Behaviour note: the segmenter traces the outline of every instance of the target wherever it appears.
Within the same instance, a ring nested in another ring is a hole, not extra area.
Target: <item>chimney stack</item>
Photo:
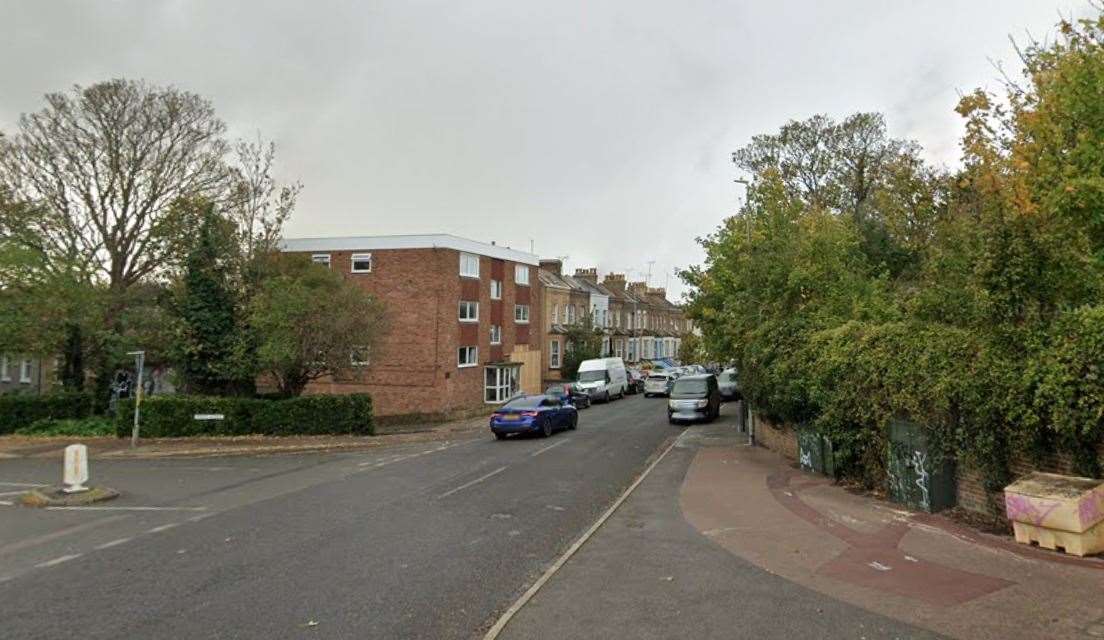
[[[543,270],[551,272],[558,276],[562,275],[562,268],[563,264],[561,260],[557,259],[543,259],[539,261],[539,268]]]
[[[603,280],[603,285],[609,288],[620,292],[624,292],[626,287],[625,275],[618,273],[608,273]]]
[[[589,268],[577,268],[575,272],[574,277],[586,280],[593,284],[597,284],[597,269],[593,267]]]

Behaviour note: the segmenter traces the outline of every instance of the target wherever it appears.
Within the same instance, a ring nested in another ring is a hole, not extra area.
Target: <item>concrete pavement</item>
[[[512,620],[501,637],[511,639],[558,637],[705,638],[864,638],[1061,639],[1104,637],[1104,607],[1098,598],[1104,583],[1104,561],[1079,559],[1016,544],[1008,538],[972,532],[941,516],[907,512],[867,496],[850,493],[821,476],[802,472],[771,451],[743,446],[746,438],[723,422],[688,428],[672,451],[596,535],[547,584]]]

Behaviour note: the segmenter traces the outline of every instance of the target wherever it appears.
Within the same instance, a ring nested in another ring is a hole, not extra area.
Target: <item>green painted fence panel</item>
[[[895,420],[890,423],[887,463],[889,499],[912,508],[933,513],[954,506],[956,502],[955,464],[953,459],[940,460],[938,455],[931,450],[923,427],[904,420]]]

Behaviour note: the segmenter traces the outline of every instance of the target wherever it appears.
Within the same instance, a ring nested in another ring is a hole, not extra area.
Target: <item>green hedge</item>
[[[282,436],[345,434],[374,435],[374,424],[371,397],[365,394],[317,395],[275,400],[250,398],[200,396],[153,396],[142,401],[140,436],[149,438],[170,437],[225,436],[257,434]],[[116,423],[116,432],[119,437],[129,437],[133,424],[134,402],[129,400],[120,403]],[[222,414],[223,420],[195,420],[196,414]]]
[[[0,435],[12,433],[18,429],[27,428],[38,420],[53,419],[75,419],[86,418],[92,414],[93,402],[91,394],[79,393],[56,393],[40,395],[22,394],[4,395],[0,396]]]

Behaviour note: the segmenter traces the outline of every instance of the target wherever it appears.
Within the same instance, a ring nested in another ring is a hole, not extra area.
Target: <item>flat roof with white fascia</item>
[[[505,247],[475,241],[448,234],[426,234],[422,235],[357,236],[311,238],[288,238],[281,240],[280,249],[286,252],[312,252],[405,249],[445,248],[539,267],[539,256]]]

